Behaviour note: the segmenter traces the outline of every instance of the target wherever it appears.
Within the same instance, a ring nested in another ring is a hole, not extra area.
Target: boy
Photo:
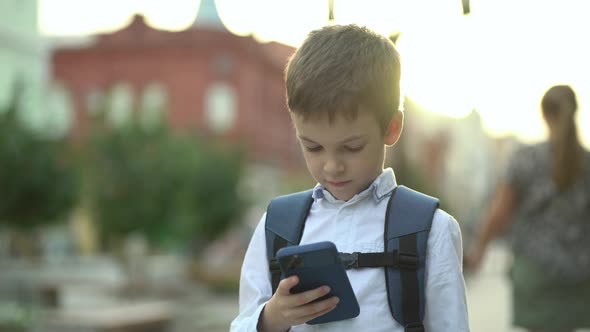
[[[385,147],[395,144],[402,132],[403,114],[400,109],[400,57],[391,41],[363,27],[347,25],[343,26],[330,26],[311,32],[289,62],[286,72],[286,85],[289,110],[310,174],[318,182],[313,191],[313,202],[306,220],[300,244],[331,240],[341,252],[384,252],[384,218],[389,198],[397,185],[393,171],[389,168],[384,170]],[[289,290],[299,282],[296,276],[281,280],[275,293],[272,292],[265,238],[265,214],[254,232],[243,264],[240,283],[240,315],[232,322],[231,331],[381,331],[404,331],[404,327],[395,321],[388,305],[384,268],[365,268],[346,271],[360,306],[360,314],[356,318],[316,325],[307,325],[306,322],[335,308],[339,300],[334,297],[316,302],[312,301],[330,292],[326,286],[298,294],[291,294]],[[425,293],[426,309],[423,323],[426,331],[445,331],[454,332],[469,331],[462,266],[462,248],[460,230],[455,219],[441,210],[436,210],[429,235],[426,256]]]

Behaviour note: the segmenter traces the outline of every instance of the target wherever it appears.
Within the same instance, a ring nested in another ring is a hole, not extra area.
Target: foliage
[[[32,312],[32,308],[29,306],[25,306],[14,303],[8,302],[0,302],[0,331],[12,331],[16,332],[21,331],[27,331],[31,326],[33,321]]]
[[[18,119],[16,102],[12,102],[5,110],[0,111],[0,198],[0,223],[25,230],[29,230],[39,225],[62,220],[65,215],[70,211],[76,202],[79,184],[75,165],[69,162],[65,141],[61,139],[51,139],[45,138],[29,129]]]
[[[100,127],[93,136],[93,151],[89,167],[90,191],[94,214],[104,235],[111,238],[121,238],[133,233],[143,234],[152,244],[163,245],[198,238],[203,242],[211,241],[224,232],[237,218],[243,204],[236,191],[241,171],[241,154],[227,148],[203,145],[194,137],[175,132],[164,126],[150,130],[145,129],[136,122],[121,128]]]
[[[290,174],[282,179],[279,194],[287,194],[307,190],[314,187],[316,183],[307,170],[303,170],[296,173],[294,172]]]
[[[395,170],[396,181],[399,185],[403,185],[423,193],[430,195],[439,199],[439,206],[443,209],[452,214],[453,212],[447,203],[447,199],[436,185],[436,183],[429,181],[425,171],[421,166],[407,158],[405,153],[406,145],[398,143],[395,148],[395,155],[397,158],[395,163],[386,164],[386,166],[391,167]]]

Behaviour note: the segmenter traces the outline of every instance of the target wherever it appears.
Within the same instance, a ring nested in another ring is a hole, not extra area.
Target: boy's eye
[[[361,151],[364,147],[364,145],[360,145],[362,146],[345,146],[345,149],[350,152],[357,152]]]
[[[322,148],[322,146],[315,146],[313,147],[305,146],[305,149],[310,152],[319,152]]]

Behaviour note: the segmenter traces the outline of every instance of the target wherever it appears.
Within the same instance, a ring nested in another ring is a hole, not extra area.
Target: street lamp
[[[462,0],[462,4],[463,12],[464,15],[468,15],[470,12],[470,0]]]
[[[328,14],[328,20],[331,24],[332,23],[334,22],[334,0],[328,0],[329,13]]]

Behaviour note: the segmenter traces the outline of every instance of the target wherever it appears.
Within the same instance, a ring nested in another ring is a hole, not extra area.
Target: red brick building
[[[249,36],[243,37],[232,34],[225,28],[217,15],[214,2],[203,0],[195,23],[185,31],[173,32],[154,29],[146,24],[142,16],[136,15],[128,26],[114,33],[98,35],[90,46],[71,48],[57,48],[52,54],[52,79],[64,85],[70,95],[74,117],[72,132],[74,138],[82,137],[87,131],[92,112],[108,108],[112,122],[119,123],[129,117],[131,112],[139,112],[147,118],[156,111],[175,128],[197,130],[202,136],[219,135],[232,141],[246,144],[253,158],[274,163],[278,166],[301,166],[301,160],[288,115],[285,99],[283,76],[284,67],[294,48],[278,43],[262,43]]]

